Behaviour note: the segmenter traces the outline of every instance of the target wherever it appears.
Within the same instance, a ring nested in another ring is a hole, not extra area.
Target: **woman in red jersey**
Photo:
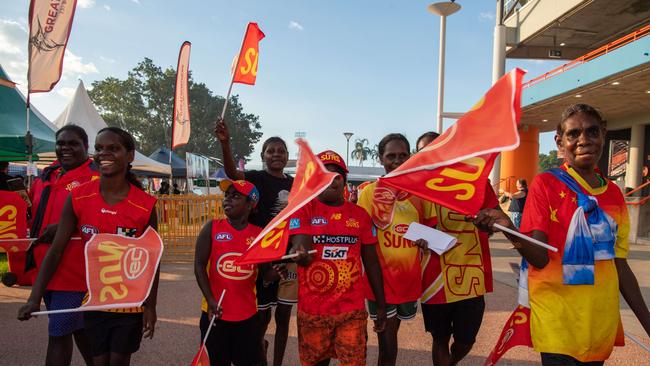
[[[85,242],[95,233],[108,233],[129,236],[139,236],[150,226],[157,229],[157,216],[154,208],[156,199],[144,192],[140,183],[130,170],[135,150],[135,142],[130,134],[120,128],[108,127],[99,131],[95,143],[95,161],[100,165],[100,178],[75,189],[65,203],[58,228],[51,247],[47,253],[27,303],[19,311],[18,319],[25,320],[31,318],[31,313],[39,310],[45,287],[49,283],[61,260],[62,255],[73,233],[78,230]],[[142,307],[104,311],[92,311],[84,313],[84,325],[91,344],[93,362],[96,366],[105,365],[118,366],[130,364],[131,354],[138,351],[142,336],[152,338],[156,319],[156,305],[158,278],[157,274],[149,296]]]

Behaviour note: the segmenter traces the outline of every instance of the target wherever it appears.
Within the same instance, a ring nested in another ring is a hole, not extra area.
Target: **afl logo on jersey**
[[[253,265],[246,265],[240,266],[235,264],[235,260],[243,254],[235,252],[230,252],[222,255],[217,261],[216,265],[216,269],[220,276],[228,279],[237,280],[245,280],[251,277],[254,273],[254,269]]]
[[[322,216],[316,216],[311,219],[311,225],[314,226],[323,226],[328,224],[328,220],[324,217]]]
[[[215,235],[215,240],[221,242],[231,241],[233,238],[232,234],[231,234],[227,232],[220,232]]]
[[[406,233],[409,227],[409,225],[407,224],[399,224],[394,227],[394,231],[399,234],[403,234],[402,235]]]
[[[149,253],[145,249],[136,247],[128,249],[122,258],[123,262],[122,265],[126,278],[130,280],[134,280],[141,276],[144,272],[147,267],[149,260]]]
[[[98,234],[99,232],[97,228],[91,225],[83,225],[81,228],[81,232],[84,234],[89,235]]]

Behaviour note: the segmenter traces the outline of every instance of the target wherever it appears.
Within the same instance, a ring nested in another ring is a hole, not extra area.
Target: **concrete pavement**
[[[163,264],[159,291],[158,322],[154,340],[143,340],[141,350],[133,356],[133,365],[188,365],[198,348],[199,340],[198,320],[201,295],[195,281],[191,264]],[[0,336],[0,365],[38,365],[43,363],[47,340],[47,318],[41,317],[25,322],[16,321],[17,310],[29,295],[29,288],[7,288],[0,285],[0,322],[3,326]],[[495,343],[504,323],[516,305],[516,282],[510,263],[519,263],[518,257],[501,236],[496,235],[491,241],[495,282],[495,292],[486,296],[487,307],[482,326],[473,349],[461,365],[482,365]],[[424,330],[420,312],[414,320],[403,322],[399,336],[400,346],[398,365],[431,365],[430,356],[431,338]],[[630,264],[638,279],[646,302],[650,302],[650,246],[632,246],[629,258]],[[607,365],[650,365],[650,354],[628,340],[626,347],[616,348]],[[519,347],[508,352],[500,365],[539,365],[539,356],[530,349]],[[625,329],[650,344],[634,315],[623,301],[622,312]],[[294,314],[292,321],[285,359],[285,365],[298,365],[297,336]],[[377,352],[377,340],[369,324],[368,364],[376,364]],[[271,358],[274,327],[272,322],[267,338],[271,343],[269,347],[269,360]],[[72,364],[81,365],[81,356],[75,351]]]

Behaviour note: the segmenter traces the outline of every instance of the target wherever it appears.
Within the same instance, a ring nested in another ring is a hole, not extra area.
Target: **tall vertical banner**
[[[240,83],[254,85],[256,80],[258,66],[259,52],[259,42],[266,36],[259,28],[257,23],[252,22],[248,24],[246,33],[242,45],[236,66],[233,79],[233,83]]]
[[[521,110],[521,83],[525,72],[520,69],[514,69],[500,79],[481,99],[476,105],[441,135],[395,170],[379,179],[378,187],[386,187],[376,193],[374,198],[381,214],[377,215],[383,221],[390,219],[392,204],[401,190],[449,208],[460,213],[475,214],[483,204],[485,189],[494,160],[499,152],[515,149],[520,144],[518,128]]]
[[[191,130],[190,123],[189,97],[188,84],[188,78],[191,43],[186,40],[182,45],[179,54],[175,87],[175,92],[173,112],[172,137],[171,149],[187,144],[189,140]]]
[[[295,140],[300,147],[295,178],[288,199],[288,205],[279,213],[272,220],[260,233],[242,256],[235,260],[237,264],[254,264],[274,261],[279,259],[287,252],[289,221],[291,215],[316,197],[331,184],[337,174],[327,170],[320,160],[315,156],[304,139]]]
[[[77,0],[31,0],[29,11],[29,24],[30,30],[28,48],[29,59],[28,76],[28,93],[47,92],[53,89],[60,79],[62,71],[63,61],[65,51],[72,26]]]

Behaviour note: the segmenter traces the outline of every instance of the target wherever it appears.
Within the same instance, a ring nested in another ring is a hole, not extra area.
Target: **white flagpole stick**
[[[516,236],[525,240],[526,240],[531,243],[542,247],[554,252],[558,252],[558,249],[552,246],[526,235],[521,233],[514,230],[512,230],[499,224],[496,223],[492,226],[500,230]]]
[[[216,315],[213,315],[203,340],[202,343],[202,348],[206,343],[207,339],[211,330],[215,320],[216,320]],[[226,289],[224,289],[221,294],[220,298],[218,302],[217,308],[219,308],[221,305],[226,292]]]
[[[36,312],[32,312],[31,315],[35,316],[36,315],[58,314],[61,313],[71,313],[75,312],[90,311],[94,309],[89,309],[82,307],[77,308],[65,309],[54,310],[40,311]]]
[[[294,253],[286,255],[285,255],[281,257],[282,260],[287,259],[291,259],[299,256],[299,253]],[[317,253],[317,250],[314,249],[307,252],[307,254],[313,254]]]
[[[0,242],[17,242],[21,241],[28,240],[31,242],[35,241],[38,239],[36,238],[26,238],[22,239],[0,239]],[[81,237],[71,237],[70,240],[81,240]]]
[[[650,346],[649,346],[645,344],[637,338],[629,333],[628,332],[624,332],[624,335],[627,337],[639,346],[645,350],[645,351],[650,352]]]

